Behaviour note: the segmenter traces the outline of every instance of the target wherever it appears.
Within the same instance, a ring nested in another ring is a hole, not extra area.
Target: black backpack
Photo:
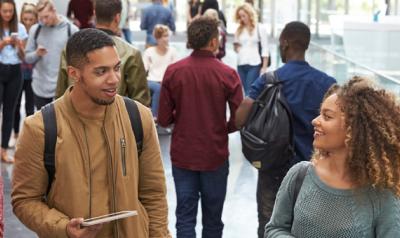
[[[55,173],[55,149],[57,138],[57,125],[56,116],[54,108],[54,103],[50,103],[43,107],[42,106],[41,112],[43,116],[44,128],[45,139],[44,148],[44,163],[46,170],[48,174],[48,185],[46,195],[49,193],[54,177]],[[129,115],[131,126],[135,136],[138,154],[138,157],[140,157],[142,151],[143,145],[143,131],[141,119],[139,111],[137,106],[135,102],[127,97],[123,97],[124,99],[125,105]]]
[[[291,112],[282,92],[282,82],[278,80],[276,72],[268,72],[260,77],[265,77],[266,82],[264,90],[254,102],[246,122],[240,132],[242,144],[242,151],[246,159],[255,167],[260,170],[272,172],[277,171],[281,171],[290,167],[290,162],[294,155],[293,121]]]

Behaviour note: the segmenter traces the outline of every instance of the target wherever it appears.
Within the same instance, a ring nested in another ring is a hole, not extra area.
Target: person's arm
[[[69,79],[67,71],[66,58],[66,53],[65,49],[64,49],[61,54],[61,55],[58,77],[55,96],[56,99],[62,96],[67,89],[73,82],[73,81]]]
[[[236,112],[236,117],[235,124],[237,128],[241,128],[246,122],[254,102],[261,93],[265,86],[266,81],[265,77],[261,75],[261,76],[256,79],[251,86],[251,88],[249,92],[249,96],[244,99]]]
[[[12,181],[12,194],[11,192],[13,211],[20,221],[30,229],[36,232],[39,237],[67,237],[66,229],[69,219],[66,215],[54,208],[50,208],[43,200],[43,196],[47,193],[48,177],[47,172],[44,166],[43,156],[44,146],[44,134],[43,123],[41,115],[35,113],[35,116],[27,118],[24,122],[24,125],[18,140],[17,148],[15,154],[15,162]]]
[[[231,91],[228,99],[228,103],[230,110],[230,115],[231,115],[228,122],[228,133],[231,133],[237,130],[239,127],[236,126],[236,115],[237,110],[243,99],[243,91],[238,74],[237,74],[235,70],[231,76],[230,84],[231,82],[232,84]]]
[[[146,74],[146,70],[145,70],[141,54],[139,50],[134,50],[132,54],[125,63],[124,72],[123,72],[126,83],[127,96],[132,99],[136,100],[140,102],[146,106],[149,106],[151,101],[150,92],[148,88]]]
[[[236,113],[235,126],[240,129],[246,122],[247,120],[247,118],[251,110],[254,100],[248,97],[246,97],[241,103],[236,111]]]
[[[28,39],[25,49],[25,62],[29,64],[33,64],[40,60],[41,56],[38,55],[36,42],[35,41],[34,36],[39,25],[37,24],[36,24],[30,28]]]
[[[237,53],[239,53],[239,51],[241,47],[241,45],[239,37],[238,32],[235,32],[234,37],[234,43],[233,41],[234,51]]]
[[[167,24],[172,32],[175,33],[176,28],[174,18],[172,13],[170,12],[168,19],[168,23]]]
[[[139,199],[146,211],[149,219],[149,237],[170,237],[168,229],[168,209],[166,197],[166,186],[164,170],[162,162],[160,148],[157,134],[151,111],[144,106],[139,107],[143,126],[143,150],[139,160]]]
[[[375,233],[375,237],[384,238],[400,237],[400,200],[394,196],[391,192],[388,192],[384,195],[386,199],[382,199],[380,204],[381,210],[376,222]]]
[[[268,35],[267,30],[264,25],[263,25],[259,23],[258,26],[259,33],[261,44],[261,50],[262,62],[262,66],[260,72],[261,74],[266,72],[268,67],[269,56],[268,41]]]
[[[146,9],[143,9],[141,17],[141,21],[140,26],[141,30],[147,30],[148,26],[148,19],[147,19],[148,17],[147,16]]]
[[[164,77],[162,83],[160,92],[159,107],[158,115],[157,120],[158,124],[162,126],[163,127],[168,127],[169,125],[174,123],[174,116],[175,106],[172,98],[172,94],[169,87],[169,83],[173,75],[171,71],[168,67],[164,75]]]
[[[151,48],[149,48],[145,50],[143,54],[143,64],[146,72],[148,72],[150,68],[151,62],[150,52],[149,49]]]

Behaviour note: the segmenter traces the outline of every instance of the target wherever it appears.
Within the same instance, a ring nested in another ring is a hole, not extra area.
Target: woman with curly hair
[[[277,196],[272,217],[266,228],[265,237],[279,237],[283,235],[287,237],[374,237],[385,238],[400,237],[400,107],[394,96],[383,90],[377,89],[366,79],[359,77],[354,77],[349,82],[342,86],[333,85],[326,94],[321,107],[320,115],[312,121],[315,130],[313,143],[315,151],[311,162],[302,162],[291,168],[282,183]],[[300,178],[304,179],[300,188],[298,190]],[[302,176],[301,170],[305,172]]]
[[[235,19],[239,24],[234,37],[234,49],[237,54],[237,60],[238,68],[237,68],[244,90],[245,95],[247,96],[253,82],[263,73],[267,70],[269,58],[268,43],[268,36],[266,28],[261,24],[257,23],[257,15],[255,9],[248,3],[244,3],[237,8],[235,14]]]

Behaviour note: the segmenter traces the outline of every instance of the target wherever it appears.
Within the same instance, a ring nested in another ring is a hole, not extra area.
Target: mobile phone
[[[112,213],[96,217],[92,218],[86,219],[81,223],[81,226],[85,227],[112,221],[115,220],[121,219],[137,215],[138,214],[136,210],[132,210],[134,211],[119,211],[121,212]]]
[[[18,37],[18,33],[16,32],[12,32],[10,35],[11,38],[17,38]]]

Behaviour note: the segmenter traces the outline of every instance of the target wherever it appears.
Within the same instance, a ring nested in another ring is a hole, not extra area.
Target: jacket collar
[[[73,120],[74,120],[74,124],[81,120],[79,118],[79,114],[76,110],[72,103],[71,96],[71,92],[73,89],[73,85],[71,85],[65,92],[63,96],[60,100],[62,100],[61,107],[62,111],[65,111],[67,116]],[[103,124],[107,124],[108,122],[112,122],[113,118],[117,113],[116,105],[118,102],[120,96],[116,94],[115,100],[112,104],[108,105],[105,112]]]

